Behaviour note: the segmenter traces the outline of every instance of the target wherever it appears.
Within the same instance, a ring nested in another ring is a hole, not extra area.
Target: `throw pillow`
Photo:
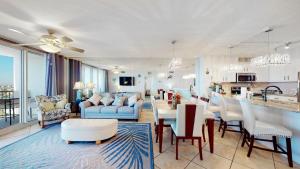
[[[62,99],[64,100],[59,101],[55,104],[55,108],[58,109],[64,109],[66,104],[67,104],[67,99]]]
[[[100,101],[102,102],[104,106],[107,106],[111,104],[114,100],[113,98],[109,97],[103,97]]]
[[[138,96],[134,95],[128,98],[128,106],[130,107],[134,105],[137,101],[137,97]]]
[[[112,105],[117,106],[123,106],[125,98],[121,96],[115,95],[115,98],[113,103],[112,104]]]
[[[93,93],[93,96],[87,100],[97,106],[98,105],[99,105],[101,98],[101,96],[95,93],[94,95]]]
[[[55,109],[54,104],[55,103],[49,102],[43,102],[40,104],[40,108],[41,106],[42,111],[47,112]]]

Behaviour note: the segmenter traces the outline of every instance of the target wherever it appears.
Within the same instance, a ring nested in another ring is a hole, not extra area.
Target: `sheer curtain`
[[[95,84],[94,92],[98,92],[98,93],[102,92],[106,92],[107,91],[106,88],[107,79],[106,76],[106,70],[94,67],[86,64],[82,64],[82,80],[84,84],[90,83],[91,82]]]

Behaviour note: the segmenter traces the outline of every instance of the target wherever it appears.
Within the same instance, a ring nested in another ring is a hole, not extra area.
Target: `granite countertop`
[[[271,100],[266,102],[261,98],[254,97],[251,101],[252,104],[264,106],[275,108],[277,108],[289,111],[296,112],[300,113],[300,103],[286,102],[280,101],[276,101],[272,100],[271,102]]]
[[[267,107],[276,108],[292,112],[295,112],[300,113],[300,103],[287,102],[281,101],[269,100],[266,102],[260,97],[253,97],[253,99],[251,101],[252,104],[255,105],[263,106]],[[225,97],[230,98],[234,98],[235,100],[236,96],[234,95],[225,95]]]

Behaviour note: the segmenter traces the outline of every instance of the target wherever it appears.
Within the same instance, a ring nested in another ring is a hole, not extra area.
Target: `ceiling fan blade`
[[[75,51],[80,53],[84,53],[84,50],[79,48],[73,47],[66,47],[70,50]]]
[[[46,44],[44,43],[36,42],[38,43],[30,43],[18,44],[14,44],[11,46],[38,46]]]
[[[62,42],[67,42],[65,43],[72,42],[74,41],[70,38],[66,36],[63,36],[61,39]]]

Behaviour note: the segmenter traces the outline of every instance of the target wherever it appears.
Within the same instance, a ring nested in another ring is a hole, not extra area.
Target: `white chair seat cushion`
[[[175,135],[178,136],[183,136],[185,135],[180,135],[180,133],[178,132],[180,132],[178,128],[177,127],[176,120],[171,120],[173,121],[169,121],[172,129],[173,130]],[[202,137],[202,132],[200,132],[198,136],[198,137]],[[203,127],[202,126],[201,124],[199,127],[198,125],[198,128],[196,130]]]
[[[206,110],[205,109],[203,116],[204,114],[204,119],[215,119],[215,115],[212,111]]]
[[[242,113],[235,112],[231,111],[227,111],[226,119],[224,119],[222,120],[229,121],[243,121],[243,118]]]
[[[220,112],[221,111],[221,107],[219,106],[214,105],[210,105],[207,107],[207,111],[208,110],[214,113],[215,112]]]
[[[286,137],[290,137],[292,136],[292,132],[288,129],[282,126],[278,125],[271,124],[266,122],[258,121],[256,121],[255,124],[254,135],[258,135],[256,136],[263,135],[279,136]]]

